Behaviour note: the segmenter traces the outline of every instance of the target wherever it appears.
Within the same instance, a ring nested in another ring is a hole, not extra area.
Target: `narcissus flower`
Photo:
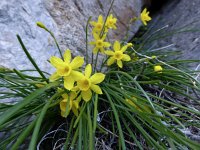
[[[61,59],[57,57],[53,56],[50,59],[50,63],[56,68],[56,72],[52,74],[51,78],[50,76],[50,81],[52,81],[56,80],[61,77],[64,77],[64,87],[69,90],[71,90],[73,88],[74,84],[74,82],[78,80],[82,75],[83,74],[75,70],[82,66],[84,62],[84,58],[79,56],[75,57],[71,62],[71,54],[70,50],[66,50],[64,54],[64,60]]]
[[[77,97],[77,93],[73,92],[68,93],[70,94],[64,94],[62,95],[63,99],[60,103],[61,116],[63,117],[67,117],[69,114],[71,110],[72,110],[75,115],[78,116],[79,103],[81,100],[81,96]],[[68,101],[69,99],[69,103]]]
[[[151,110],[150,107],[145,104],[141,105],[139,108],[138,105],[136,103],[134,103],[134,101],[137,102],[137,98],[134,97],[132,97],[133,100],[130,100],[130,99],[126,99],[126,102],[135,108],[134,108],[137,109],[138,111],[140,111],[140,112],[148,112],[151,113]],[[133,100],[135,100],[133,101]],[[141,107],[141,108],[140,107]]]
[[[154,66],[154,71],[157,72],[162,72],[163,68],[159,65],[155,65],[157,66]]]
[[[126,102],[137,109],[137,110],[141,111],[141,110],[132,100],[128,99],[126,99]],[[133,100],[137,102],[137,99],[134,97],[132,97]]]
[[[91,99],[92,95],[92,91],[93,91],[98,94],[102,94],[102,90],[101,89],[97,84],[101,83],[105,78],[105,75],[102,73],[96,73],[91,76],[92,71],[92,67],[91,64],[88,64],[85,69],[84,75],[81,79],[77,81],[77,87],[74,87],[80,90],[81,91],[81,95],[84,101],[85,100],[87,102]]]
[[[105,48],[110,47],[111,44],[108,42],[104,42],[105,38],[106,38],[106,34],[105,33],[101,39],[98,34],[94,33],[93,34],[95,41],[90,42],[90,44],[95,46],[93,50],[93,54],[94,52],[96,54],[99,50],[102,54],[103,52],[104,54]]]
[[[101,15],[99,15],[98,20],[97,22],[93,21],[90,22],[90,23],[93,27],[93,31],[92,29],[93,33],[98,33],[99,35],[103,27],[104,23],[103,16]]]
[[[117,19],[112,16],[114,15],[110,14],[107,19],[106,22],[106,27],[110,29],[116,29],[117,28],[116,25]]]
[[[141,20],[146,27],[147,23],[147,22],[151,20],[151,16],[150,18],[149,13],[146,8],[142,11],[142,12],[140,16],[140,17]]]
[[[123,67],[122,61],[130,61],[131,59],[129,55],[125,54],[124,53],[128,47],[130,47],[133,45],[130,43],[127,44],[121,48],[120,43],[119,41],[115,41],[114,45],[113,46],[114,51],[109,50],[104,52],[106,53],[104,54],[110,55],[108,56],[112,56],[108,59],[107,64],[108,66],[112,65],[112,64],[116,62],[114,61],[117,61],[117,65],[121,68]]]

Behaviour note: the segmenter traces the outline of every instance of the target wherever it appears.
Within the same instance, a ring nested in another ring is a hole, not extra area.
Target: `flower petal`
[[[65,99],[60,102],[60,107],[61,111],[65,112],[66,111],[67,99]]]
[[[99,49],[101,53],[104,53],[105,51],[105,49],[103,48],[101,48]]]
[[[93,53],[96,54],[98,52],[99,48],[95,47],[93,50]]]
[[[69,76],[72,70],[70,66],[64,66],[66,67],[58,68],[57,71],[58,75],[61,76]]]
[[[110,50],[108,50],[104,52],[106,53],[104,54],[109,55],[114,55],[114,52]]]
[[[97,33],[93,33],[93,38],[94,36],[95,41],[100,39],[98,34]]]
[[[64,54],[64,60],[66,63],[70,63],[71,59],[71,51],[68,49],[67,49]]]
[[[93,26],[97,25],[96,24],[96,23],[97,22],[93,21],[88,22]]]
[[[78,86],[74,86],[71,90],[71,91],[75,91],[74,92],[79,90],[79,87]]]
[[[124,46],[121,48],[122,53],[123,52],[126,51],[129,45],[128,44]]]
[[[122,60],[125,61],[130,61],[131,59],[129,55],[125,54],[123,54],[123,56]]]
[[[77,97],[77,93],[75,92],[70,92],[70,96],[69,94],[70,97],[70,101],[72,101]]]
[[[144,8],[143,12],[142,10],[142,14],[146,14],[147,10],[147,8]]]
[[[91,84],[91,88],[95,93],[99,94],[103,94],[101,88],[97,85]]]
[[[87,102],[91,99],[92,95],[92,93],[90,89],[86,90],[88,91],[82,91],[81,94],[82,97],[85,102]]]
[[[65,93],[61,95],[63,99],[68,99],[68,95],[69,94]]]
[[[71,78],[72,78],[76,81],[77,81],[84,77],[84,76],[81,72],[73,70],[71,72],[71,76],[70,74]]]
[[[95,45],[97,43],[94,41],[89,42],[90,45]]]
[[[83,57],[78,56],[74,58],[70,64],[70,65],[72,69],[76,69],[82,66],[84,62],[84,57]]]
[[[101,15],[99,15],[98,20],[99,23],[103,23],[103,16]]]
[[[74,82],[75,82],[73,78],[70,76],[72,75],[64,77],[64,86],[67,90],[71,90],[74,86]]]
[[[77,111],[76,107],[72,106],[72,110],[75,116],[77,117],[78,115],[78,109]]]
[[[143,23],[146,27],[147,23],[145,20],[142,20]]]
[[[90,77],[92,72],[92,68],[91,64],[88,64],[85,69],[85,75],[88,79]]]
[[[113,64],[115,61],[114,57],[110,57],[107,61],[107,65],[109,66]]]
[[[64,64],[63,60],[55,56],[53,56],[50,58],[50,62],[55,68],[59,68],[64,66]]]
[[[59,79],[60,77],[57,72],[54,72],[49,78],[50,81],[52,82]]]
[[[105,48],[106,47],[110,47],[112,45],[108,42],[103,42]]]
[[[119,51],[120,49],[120,42],[119,41],[115,41],[114,46],[113,44],[114,51]]]
[[[121,60],[117,60],[117,64],[121,69],[123,66],[122,61]]]
[[[92,84],[96,84],[100,83],[105,79],[105,75],[102,73],[95,73],[95,74],[91,76],[90,80]]]
[[[106,39],[107,35],[106,30],[108,29],[103,29],[105,30],[103,35],[101,39],[102,40],[104,41]]]

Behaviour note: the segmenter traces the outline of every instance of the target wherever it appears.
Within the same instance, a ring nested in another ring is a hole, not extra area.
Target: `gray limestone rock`
[[[103,14],[105,16],[110,6],[111,0],[25,0],[0,0],[0,5],[0,65],[11,68],[22,69],[31,69],[33,68],[20,46],[18,40],[17,42],[16,34],[20,35],[24,43],[34,59],[41,69],[48,72],[52,72],[53,67],[47,62],[50,56],[55,55],[59,56],[54,42],[48,33],[36,26],[36,22],[39,21],[43,22],[55,35],[63,51],[68,48],[72,50],[74,55],[80,55],[84,56],[85,46],[85,28],[87,20],[91,15],[93,20],[96,20],[99,14]],[[142,0],[115,0],[114,5],[111,11],[118,19],[118,30],[112,34],[111,40],[118,39],[122,39],[127,28],[127,24],[131,18],[140,14],[142,4]],[[131,35],[135,33],[140,25],[140,22],[134,24]],[[88,40],[92,40],[90,36]]]
[[[181,54],[179,58],[184,59],[196,59],[200,60],[200,27],[200,11],[199,7],[200,5],[200,1],[198,0],[172,0],[158,12],[158,14],[153,17],[153,24],[155,24],[153,31],[154,33],[156,29],[166,28],[160,33],[164,35],[169,33],[174,30],[178,31],[184,31],[192,29],[194,31],[178,33],[179,34],[174,34],[171,36],[167,38],[161,39],[163,40],[158,40],[154,43],[154,47],[150,48],[153,49],[157,49],[157,48],[166,46],[171,45],[168,49],[175,50],[180,50],[182,54]],[[194,68],[200,63],[197,63],[190,66]]]

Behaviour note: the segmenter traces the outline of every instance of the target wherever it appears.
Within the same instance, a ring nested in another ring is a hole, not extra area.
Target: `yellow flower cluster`
[[[122,60],[123,61],[129,61],[131,60],[130,56],[124,53],[127,49],[127,48],[132,46],[132,43],[129,43],[121,47],[121,45],[119,41],[115,41],[113,45],[113,50],[106,50],[107,47],[108,49],[111,45],[111,43],[105,41],[106,38],[108,33],[109,29],[117,29],[116,25],[117,19],[116,17],[115,19],[111,13],[107,18],[105,22],[104,21],[102,15],[99,16],[97,21],[98,22],[92,21],[90,23],[93,27],[92,31],[94,39],[94,41],[90,42],[91,43],[89,44],[94,46],[93,51],[94,54],[96,54],[99,52],[103,54],[105,54],[110,57],[109,58],[107,62],[108,67],[116,62],[118,66],[118,67],[122,68],[123,66]]]
[[[151,20],[151,16],[150,18],[149,13],[146,8],[142,11],[142,12],[140,16],[140,17],[141,20],[146,27],[147,23],[147,22]]]
[[[122,47],[121,48],[120,43],[119,41],[115,41],[114,45],[113,46],[114,51],[108,50],[104,53],[107,54],[109,57],[110,55],[110,57],[107,62],[108,67],[109,66],[113,64],[115,62],[117,62],[118,67],[122,68],[123,66],[122,61],[130,61],[131,59],[129,55],[123,53],[127,50],[127,48],[132,46],[132,43],[129,43]]]
[[[50,59],[50,63],[55,67],[56,71],[50,76],[49,80],[52,82],[59,79],[63,79],[63,85],[67,93],[63,94],[60,104],[61,116],[66,117],[68,116],[71,110],[77,117],[80,106],[79,105],[82,99],[86,102],[90,101],[92,97],[93,92],[97,94],[103,94],[101,89],[98,84],[104,81],[106,75],[102,73],[96,73],[96,69],[93,74],[92,65],[87,63],[85,68],[84,73],[80,70],[84,63],[84,57],[78,56],[72,59],[71,50],[67,49],[62,57],[62,59],[53,55]],[[93,53],[98,55],[99,52],[107,56],[107,65],[109,66],[116,63],[119,68],[123,68],[123,61],[127,62],[131,60],[131,57],[125,53],[128,47],[133,47],[132,43],[122,44],[118,41],[115,41],[113,45],[106,41],[107,36],[110,29],[117,29],[116,23],[117,19],[111,14],[104,20],[102,15],[99,16],[97,21],[89,21],[92,27],[92,34],[95,39],[89,43],[93,46]],[[150,13],[145,10],[141,14],[141,19],[146,26],[146,22],[152,19],[147,15]],[[36,24],[42,28],[46,29],[46,27],[40,22]],[[134,107],[138,107],[129,100],[126,101]],[[160,70],[160,68],[156,67],[155,70]]]
[[[64,82],[64,88],[71,92],[68,93],[70,94],[66,94],[62,95],[63,99],[60,103],[61,115],[65,117],[68,115],[70,110],[72,109],[72,110],[76,116],[78,114],[79,104],[81,98],[86,102],[87,102],[91,99],[92,95],[92,91],[98,94],[102,94],[102,90],[101,89],[97,84],[101,83],[104,80],[105,76],[103,73],[96,73],[92,75],[92,67],[90,63],[86,66],[84,74],[78,70],[84,63],[84,58],[79,56],[77,56],[73,59],[71,61],[71,52],[70,50],[66,50],[64,54],[64,60],[61,59],[55,56],[50,57],[50,62],[56,69],[56,70],[50,77],[50,81],[54,81],[58,79],[63,78]],[[66,108],[69,99],[69,102],[70,100],[68,109],[67,110],[67,106]]]

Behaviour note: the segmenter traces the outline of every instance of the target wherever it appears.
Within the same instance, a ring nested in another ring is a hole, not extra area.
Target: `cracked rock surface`
[[[188,30],[192,29],[193,31],[188,32],[184,32],[176,34],[167,38],[161,39],[163,40],[158,40],[154,43],[154,47],[151,48],[153,49],[157,49],[155,48],[163,47],[169,45],[174,45],[169,48],[172,50],[180,50],[182,54],[180,56],[181,59],[195,59],[200,60],[200,31],[198,31],[200,26],[200,11],[199,7],[200,5],[200,1],[198,0],[170,0],[168,4],[163,7],[154,17],[153,15],[153,22],[155,25],[153,33],[156,29],[166,28],[165,29],[163,34],[169,33],[173,30],[180,31]],[[199,63],[194,64],[190,66],[194,69],[195,69]]]
[[[52,72],[53,67],[47,62],[50,56],[55,55],[59,56],[54,42],[49,34],[35,25],[37,21],[43,22],[55,35],[62,50],[63,51],[68,48],[72,50],[74,55],[80,55],[84,56],[85,46],[85,28],[87,20],[91,15],[93,20],[96,20],[99,14],[103,14],[105,16],[108,11],[111,1],[112,0],[33,0],[8,0],[1,0],[0,5],[0,66],[19,69],[31,69],[33,68],[20,46],[18,40],[17,42],[16,34],[20,35],[24,43],[34,59],[41,69],[48,72]],[[122,39],[127,28],[126,24],[128,23],[130,19],[140,14],[142,5],[142,0],[115,0],[113,8],[111,11],[118,19],[118,30],[112,34],[112,40],[117,39]],[[133,26],[132,35],[135,33],[140,25],[140,21]],[[90,36],[88,40],[92,40]]]

